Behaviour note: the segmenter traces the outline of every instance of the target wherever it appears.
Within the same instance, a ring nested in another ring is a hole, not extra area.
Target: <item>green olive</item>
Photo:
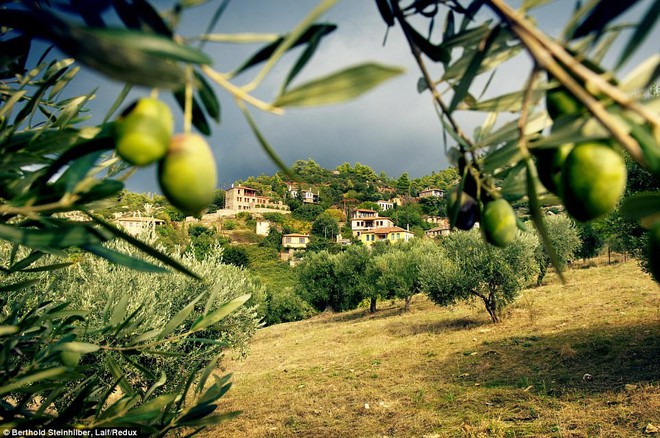
[[[561,86],[547,91],[546,96],[546,108],[549,115],[553,120],[555,120],[562,116],[578,114],[584,111],[584,105],[572,94],[564,87]]]
[[[545,188],[550,192],[560,196],[561,180],[561,172],[566,158],[575,145],[570,143],[555,148],[549,149],[538,149],[532,150],[537,163],[538,176]]]
[[[517,216],[512,206],[505,200],[501,198],[485,205],[482,212],[481,225],[487,241],[492,244],[499,247],[504,247],[510,243],[515,237],[517,232]]]
[[[79,363],[82,355],[78,352],[70,351],[65,350],[60,352],[59,359],[62,365],[69,367],[76,367]]]
[[[173,136],[166,156],[159,163],[158,176],[161,189],[169,201],[175,206],[187,214],[199,217],[214,199],[217,181],[217,174],[215,160],[211,149],[203,137],[193,134],[181,134]]]
[[[606,143],[593,141],[576,145],[566,158],[562,171],[561,186],[562,200],[569,214],[574,218],[580,221],[588,221],[603,216],[614,209],[625,191],[627,172],[624,159]]]
[[[152,98],[141,98],[125,110],[115,123],[116,152],[126,161],[137,166],[145,166],[161,159],[167,151],[173,131],[173,118],[169,107],[162,101]]]

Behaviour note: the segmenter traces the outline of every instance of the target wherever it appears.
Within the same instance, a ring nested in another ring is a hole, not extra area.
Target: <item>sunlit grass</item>
[[[379,303],[380,310],[373,316],[363,309],[341,314],[324,314],[306,321],[268,327],[257,333],[247,360],[223,363],[234,375],[234,386],[219,407],[223,411],[238,409],[245,411],[239,418],[208,432],[206,436],[269,437],[335,437],[554,436],[561,437],[596,436],[640,436],[648,425],[660,425],[660,288],[632,262],[581,269],[578,265],[567,273],[568,285],[561,285],[551,273],[542,287],[525,290],[501,324],[492,325],[485,310],[476,302],[440,309],[420,294],[413,299],[411,313],[401,313],[401,303]]]

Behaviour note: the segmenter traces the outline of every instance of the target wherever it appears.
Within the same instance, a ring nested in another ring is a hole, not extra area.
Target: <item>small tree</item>
[[[376,284],[377,281],[378,271],[374,269],[373,258],[368,247],[357,245],[353,245],[343,252],[337,255],[337,281],[343,292],[344,298],[344,305],[342,310],[349,310],[357,307],[363,299],[370,299],[370,310],[373,314],[376,310],[376,304],[379,296]]]
[[[322,213],[315,219],[312,225],[311,230],[311,234],[327,240],[333,240],[339,233],[339,229],[338,222],[336,218],[327,213]]]
[[[434,253],[438,251],[437,247],[434,243],[427,241],[426,242],[414,243],[396,248],[375,257],[374,263],[378,268],[380,275],[378,279],[378,289],[387,297],[396,297],[404,300],[404,310],[409,312],[412,296],[420,292],[422,287],[420,273],[423,260],[426,258],[434,257]]]
[[[325,251],[320,251],[313,253],[308,253],[298,269],[298,280],[300,295],[317,310],[322,311],[334,311],[342,309],[342,292],[337,280],[336,257]]]
[[[519,233],[513,242],[504,248],[496,248],[485,243],[477,230],[467,232],[455,232],[441,240],[440,250],[432,257],[425,257],[421,265],[421,282],[423,289],[436,304],[447,305],[472,298],[481,298],[493,322],[500,322],[502,309],[512,301],[538,271],[538,266],[534,258],[534,251],[537,245],[537,237],[526,233]]]
[[[247,250],[243,247],[239,246],[226,246],[223,251],[222,258],[222,263],[244,268],[248,267],[250,262],[249,257]]]
[[[283,233],[274,228],[270,228],[268,234],[259,244],[259,246],[273,248],[279,251],[282,245],[282,241]]]
[[[410,195],[411,187],[411,183],[407,172],[404,172],[399,178],[397,181],[396,188],[397,188],[397,192],[402,195]]]
[[[604,236],[589,222],[584,223],[578,223],[577,228],[580,241],[580,245],[577,250],[575,256],[585,261],[596,256],[605,243]]]
[[[579,233],[573,221],[567,217],[562,215],[554,215],[546,218],[546,226],[548,230],[550,241],[554,249],[557,258],[556,263],[556,267],[562,270],[571,262],[580,246],[580,242]],[[548,267],[551,263],[551,259],[547,249],[543,244],[539,243],[535,251],[535,255],[539,268],[539,272],[537,276],[537,286],[540,286],[547,272]]]
[[[322,206],[314,204],[303,204],[299,206],[299,207],[292,211],[292,217],[295,219],[310,221],[314,221],[318,216],[322,214],[324,210]]]

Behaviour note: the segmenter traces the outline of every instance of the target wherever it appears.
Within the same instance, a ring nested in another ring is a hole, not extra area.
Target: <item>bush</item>
[[[250,262],[248,254],[245,248],[238,246],[225,246],[222,257],[222,262],[226,264],[233,265],[239,267],[244,268],[248,267]]]
[[[254,334],[259,323],[256,313],[258,307],[263,305],[265,297],[264,289],[242,269],[220,263],[224,250],[218,245],[212,248],[204,259],[198,260],[190,253],[185,254],[179,259],[205,278],[206,282],[200,282],[178,273],[152,274],[126,268],[83,254],[69,268],[45,273],[35,277],[36,282],[31,288],[12,292],[9,297],[12,302],[21,302],[27,307],[33,307],[43,300],[59,301],[61,296],[66,296],[70,307],[87,313],[85,320],[91,330],[85,336],[87,341],[102,345],[110,342],[106,335],[92,332],[91,328],[103,326],[111,313],[123,308],[122,318],[128,315],[140,320],[143,326],[152,329],[165,326],[176,313],[201,295],[207,296],[208,300],[200,300],[188,318],[174,333],[183,333],[196,318],[217,308],[223,303],[246,294],[253,295],[248,303],[228,318],[222,328],[209,330],[205,335],[228,345],[241,355],[247,353],[247,341]],[[160,351],[170,353],[187,353],[186,357],[170,356],[157,356],[146,359],[168,375],[168,386],[180,383],[178,379],[188,370],[190,362],[210,360],[220,348],[211,344],[196,345],[181,343],[168,343],[159,347]],[[137,255],[137,250],[124,242],[113,242],[110,247],[130,255]],[[124,333],[125,337],[137,336],[141,333],[129,330]]]
[[[265,212],[267,213],[263,213],[263,216],[264,220],[275,223],[279,224],[283,224],[284,223],[286,219],[284,214],[280,213],[270,212]]]
[[[213,246],[217,245],[220,237],[215,229],[216,228],[210,228],[200,225],[195,224],[190,226],[188,229],[188,233],[190,238],[190,243],[187,250],[193,254],[197,260],[203,260],[211,250]]]
[[[252,214],[248,212],[244,211],[240,212],[239,211],[236,215],[237,219],[243,220],[245,221],[252,220],[253,218]]]
[[[231,231],[236,229],[237,225],[236,221],[229,219],[223,222],[222,226],[224,230]]]
[[[197,260],[191,253],[175,258],[208,279],[202,283],[180,273],[157,274],[126,268],[75,250],[69,257],[71,265],[66,269],[53,270],[56,261],[47,256],[34,265],[36,272],[16,273],[12,281],[22,284],[21,288],[9,288],[0,302],[0,321],[3,353],[0,357],[3,379],[3,391],[23,379],[34,379],[36,383],[22,389],[21,396],[9,391],[16,400],[30,401],[47,400],[40,411],[25,411],[3,412],[3,420],[52,427],[67,427],[73,420],[97,426],[127,426],[136,424],[132,418],[135,402],[141,401],[141,428],[167,428],[186,421],[187,410],[197,406],[202,409],[226,392],[228,378],[212,377],[216,381],[208,390],[202,387],[215,368],[221,353],[228,345],[239,355],[247,353],[247,342],[260,324],[257,313],[264,300],[264,289],[242,269],[220,264],[221,248],[216,245],[205,260]],[[202,385],[181,403],[169,403],[187,382],[196,381]],[[124,241],[113,241],[106,247],[134,258],[139,250]],[[1,260],[10,260],[11,246],[0,245]],[[113,391],[118,395],[118,400],[101,408]],[[14,255],[20,259],[28,256],[27,250],[20,250]],[[21,355],[9,354],[19,348]],[[212,324],[224,319],[222,325]]]
[[[267,325],[291,322],[305,319],[313,316],[316,312],[307,302],[294,292],[293,288],[287,288],[269,296],[267,302],[267,311],[265,321]]]
[[[324,210],[322,206],[314,204],[303,204],[294,210],[292,208],[292,218],[302,220],[313,222],[320,214],[322,214]]]

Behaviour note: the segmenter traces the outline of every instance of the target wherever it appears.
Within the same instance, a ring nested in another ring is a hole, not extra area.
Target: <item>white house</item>
[[[427,188],[419,193],[419,197],[421,198],[430,197],[437,197],[441,198],[444,197],[444,191],[440,189],[434,188]]]
[[[116,222],[128,233],[132,235],[137,235],[142,233],[146,231],[152,230],[158,225],[162,225],[166,222],[162,219],[151,217],[124,217],[116,219]]]
[[[381,210],[382,211],[386,211],[390,209],[394,208],[394,202],[386,201],[384,200],[380,200],[376,202],[379,207]]]

